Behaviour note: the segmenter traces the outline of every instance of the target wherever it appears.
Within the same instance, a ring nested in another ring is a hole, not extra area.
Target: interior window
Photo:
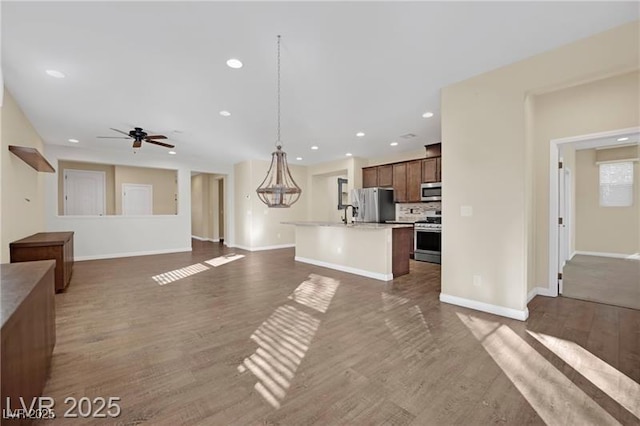
[[[633,162],[616,162],[614,163],[605,163],[599,165],[600,203],[604,207],[627,207],[633,204]]]

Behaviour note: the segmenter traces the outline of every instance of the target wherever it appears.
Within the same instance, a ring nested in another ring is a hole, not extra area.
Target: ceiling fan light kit
[[[277,35],[277,133],[276,150],[272,154],[272,158],[270,167],[264,180],[256,191],[260,200],[270,208],[287,208],[294,204],[300,197],[302,192],[301,188],[297,185],[292,176],[288,165],[286,153],[282,149],[280,123],[280,42],[281,36]]]

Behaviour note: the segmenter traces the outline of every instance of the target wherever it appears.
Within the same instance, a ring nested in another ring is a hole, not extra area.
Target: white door
[[[66,169],[64,172],[64,215],[104,215],[106,202],[105,195],[106,173],[99,171],[90,171]]]
[[[122,184],[122,215],[153,215],[153,186],[144,184],[126,184]]]
[[[571,211],[571,192],[572,186],[571,177],[571,173],[569,169],[563,167],[558,170],[558,196],[558,251],[558,271],[562,274],[566,262],[570,257],[571,243],[570,245],[571,233],[571,225],[570,221]],[[560,295],[563,290],[563,281],[560,277],[558,280],[558,291]],[[560,158],[560,163],[564,162]]]

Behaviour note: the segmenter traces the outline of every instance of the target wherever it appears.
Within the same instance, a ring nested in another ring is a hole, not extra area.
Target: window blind
[[[633,162],[616,162],[614,163],[605,163],[599,165],[600,197],[600,205],[604,207],[625,207],[633,205]]]

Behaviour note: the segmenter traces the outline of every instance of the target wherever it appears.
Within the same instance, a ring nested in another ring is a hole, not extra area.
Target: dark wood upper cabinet
[[[393,187],[393,165],[383,165],[377,167],[378,171],[378,186],[383,187]]]
[[[431,158],[427,159],[421,160],[422,166],[422,182],[424,183],[439,182],[438,175],[438,166],[439,158]]]
[[[393,165],[393,178],[394,200],[396,202],[407,202],[407,163],[398,163]]]
[[[426,158],[433,158],[442,156],[441,151],[441,143],[437,143],[435,144],[425,145],[426,153]]]
[[[370,167],[362,169],[363,173],[363,188],[378,187],[378,167]]]
[[[407,171],[406,187],[407,197],[408,202],[421,202],[421,193],[420,186],[422,182],[422,160],[416,160],[414,161],[410,161],[406,163]]]
[[[394,190],[394,201],[399,203],[416,202],[421,202],[421,183],[441,182],[441,143],[425,146],[427,154],[425,159],[418,159],[370,167],[362,168],[363,188],[378,187],[392,187]]]

